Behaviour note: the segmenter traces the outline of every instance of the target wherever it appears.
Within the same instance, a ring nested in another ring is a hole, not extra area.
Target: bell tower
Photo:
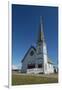
[[[43,17],[41,15],[40,20],[40,24],[38,34],[37,45],[36,49],[37,59],[37,63],[42,63],[43,73],[45,73],[46,75],[47,71],[47,65],[48,67],[47,62],[47,50],[45,41],[44,36],[44,31],[43,33],[44,26],[42,25],[44,25],[43,21]]]

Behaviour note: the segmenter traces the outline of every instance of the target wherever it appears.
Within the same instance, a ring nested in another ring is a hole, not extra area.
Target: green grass
[[[16,75],[12,74],[12,85],[22,85],[33,84],[37,84],[50,83],[57,83],[58,82],[58,78],[56,77],[57,78],[45,77],[41,76],[37,76],[33,75],[35,76],[29,75]]]

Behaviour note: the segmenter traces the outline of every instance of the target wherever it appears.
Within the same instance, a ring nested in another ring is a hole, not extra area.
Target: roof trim
[[[49,57],[48,58],[48,63],[53,64],[53,63]]]
[[[36,48],[33,46],[31,46],[26,53],[24,57],[21,62],[23,62],[25,58],[29,52],[32,47],[36,52]]]

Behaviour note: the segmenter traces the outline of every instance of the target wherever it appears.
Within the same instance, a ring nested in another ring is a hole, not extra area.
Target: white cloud
[[[17,69],[19,68],[15,65],[12,65],[12,70]]]
[[[17,69],[21,69],[21,65],[20,64],[16,65],[13,64],[12,66],[12,70]]]

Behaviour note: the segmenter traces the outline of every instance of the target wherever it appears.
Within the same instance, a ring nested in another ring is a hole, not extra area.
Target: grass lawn
[[[55,77],[51,78],[53,77],[44,77],[40,75],[41,76],[33,75],[21,75],[23,74],[20,75],[12,74],[12,85],[22,85],[33,84],[37,84],[50,83],[57,83],[58,81],[58,77],[54,78]]]

